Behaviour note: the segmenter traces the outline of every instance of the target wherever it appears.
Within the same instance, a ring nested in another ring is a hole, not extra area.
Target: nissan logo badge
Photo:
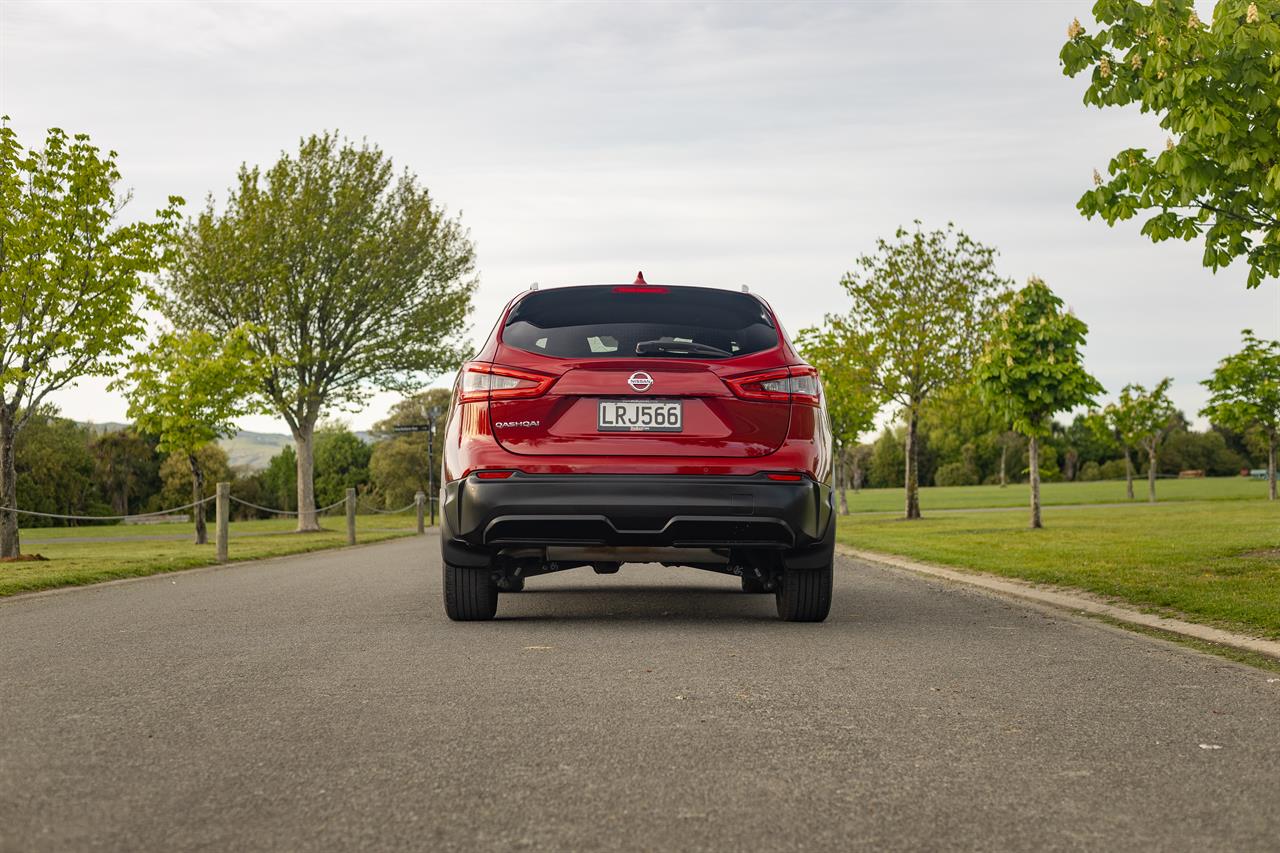
[[[653,385],[653,379],[648,373],[641,371],[632,374],[628,380],[628,384],[634,391],[642,393],[648,390]]]

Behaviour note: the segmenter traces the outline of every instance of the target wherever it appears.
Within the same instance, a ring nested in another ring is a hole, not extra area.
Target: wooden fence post
[[[425,522],[424,518],[425,506],[425,493],[419,490],[415,495],[416,514],[417,526],[417,532],[420,536],[425,533]]]
[[[216,497],[215,501],[216,515],[216,557],[218,562],[223,563],[228,562],[229,509],[229,482],[218,482],[216,486]]]
[[[356,544],[356,490],[353,488],[347,488],[345,500],[347,525],[347,544],[352,545]]]

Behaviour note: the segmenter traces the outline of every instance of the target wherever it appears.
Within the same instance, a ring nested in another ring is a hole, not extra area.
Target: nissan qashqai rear
[[[818,375],[796,353],[768,304],[753,294],[700,287],[648,285],[641,274],[633,284],[568,287],[526,292],[511,300],[477,356],[459,371],[446,430],[441,499],[441,538],[446,613],[454,620],[491,619],[501,594],[520,592],[528,578],[578,567],[609,575],[625,564],[660,563],[737,575],[745,593],[773,593],[780,618],[791,621],[822,621],[830,610],[834,534],[830,433]]]

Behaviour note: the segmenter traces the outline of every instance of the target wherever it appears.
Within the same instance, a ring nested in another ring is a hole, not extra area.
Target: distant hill
[[[241,431],[232,437],[220,440],[219,444],[227,452],[230,464],[233,468],[242,467],[251,470],[259,470],[266,467],[270,459],[286,447],[294,445],[291,435],[280,433],[265,433],[246,431]],[[371,433],[364,431],[354,431],[355,435],[367,444],[373,443],[376,439]]]
[[[229,464],[234,468],[245,468],[249,470],[260,470],[266,467],[270,459],[277,454],[285,447],[294,444],[291,435],[280,433],[267,433],[247,431],[241,431],[232,437],[220,440],[219,444],[228,454]],[[129,427],[128,423],[110,422],[95,423],[91,422],[82,424],[96,434],[103,434],[117,431]],[[357,430],[354,434],[363,441],[372,444],[376,439],[371,433]]]

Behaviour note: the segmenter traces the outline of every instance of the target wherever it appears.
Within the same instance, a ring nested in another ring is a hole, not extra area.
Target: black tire
[[[763,580],[757,577],[745,575],[741,577],[741,585],[744,593],[757,594],[768,592]]]
[[[507,577],[498,583],[499,592],[522,592],[525,588],[525,577]]]
[[[796,622],[820,622],[825,620],[829,613],[832,598],[833,566],[829,562],[825,567],[813,569],[787,570],[781,575],[776,593],[777,614],[783,621]]]
[[[478,568],[453,566],[446,563],[443,568],[444,603],[447,616],[454,621],[481,621],[493,619],[496,613],[498,594],[498,587],[492,576],[492,572],[488,567]]]

